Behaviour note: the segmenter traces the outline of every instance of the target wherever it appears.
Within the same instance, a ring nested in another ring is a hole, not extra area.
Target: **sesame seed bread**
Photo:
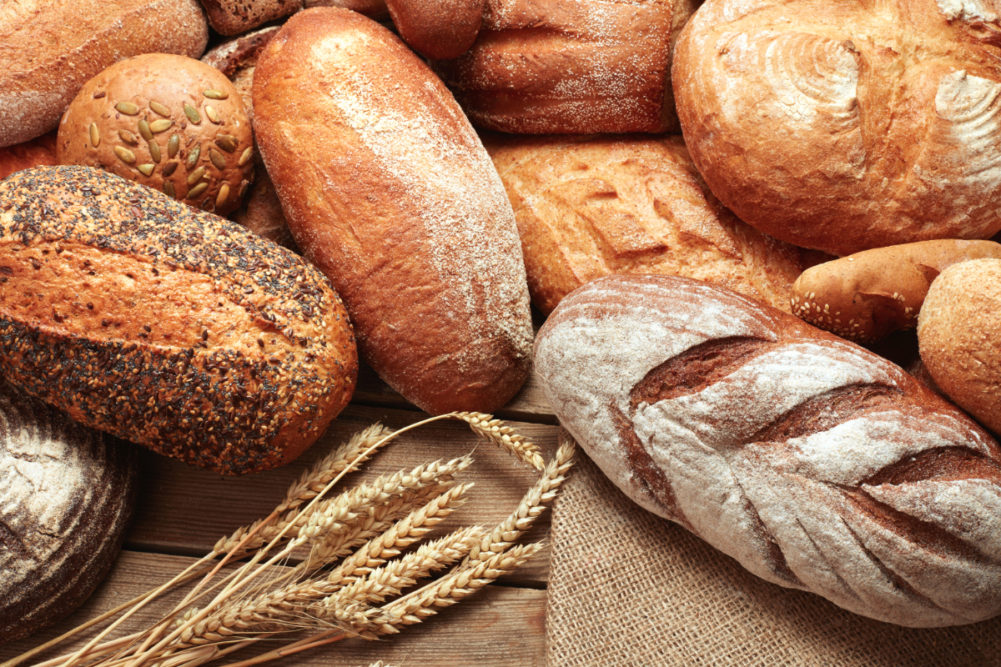
[[[475,40],[481,24],[486,0],[386,0],[388,11],[402,39],[413,49],[424,57],[434,59],[449,59],[457,57],[469,49]]]
[[[977,0],[892,0],[885,2],[820,2],[813,0],[706,0],[686,26],[675,50],[672,81],[682,130],[693,159],[714,194],[742,220],[781,240],[841,256],[869,248],[939,238],[989,238],[1001,229],[1001,48],[998,38],[1001,20],[996,3]]]
[[[930,627],[973,623],[1001,613],[1001,447],[963,413],[891,363],[861,347],[814,328],[795,317],[716,286],[675,276],[617,276],[598,279],[566,296],[540,330],[535,347],[535,367],[541,385],[559,419],[617,487],[648,510],[683,525],[758,576],[782,586],[811,591],[854,613],[905,626]]]
[[[932,240],[871,249],[810,267],[797,278],[792,288],[792,312],[813,325],[854,341],[864,343],[873,342],[895,331],[916,327],[919,310],[931,283],[944,268],[958,262],[987,257],[1001,258],[1001,244],[991,241],[965,240]]]
[[[949,266],[932,282],[918,317],[918,343],[922,362],[939,389],[995,433],[1001,433],[1001,297],[1001,258],[982,258]]]
[[[492,411],[506,403],[527,379],[533,333],[524,265],[514,216],[500,180],[480,140],[447,89],[419,57],[385,27],[353,11],[317,7],[294,14],[264,49],[255,71],[253,87],[255,126],[259,147],[298,247],[329,277],[349,310],[363,357],[384,381],[420,408],[433,413],[461,410]]]
[[[151,52],[174,53],[197,57],[204,51],[208,38],[208,27],[198,0],[16,0],[0,2],[0,147],[21,143],[56,128],[61,115],[84,83],[112,63],[131,56]]]
[[[79,422],[146,446],[160,453],[228,475],[272,468],[292,460],[315,441],[352,396],[357,370],[356,345],[342,304],[324,277],[300,257],[220,217],[191,208],[159,192],[95,168],[59,165],[20,171],[0,184],[0,374],[20,389],[62,409]]]

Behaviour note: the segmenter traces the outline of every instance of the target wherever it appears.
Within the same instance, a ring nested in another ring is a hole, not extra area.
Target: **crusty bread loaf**
[[[951,264],[983,257],[1001,258],[1001,244],[989,241],[947,239],[909,243],[868,250],[814,266],[806,270],[793,284],[792,311],[807,322],[851,340],[865,343],[877,340],[894,331],[915,327],[919,310],[931,283],[942,270]]]
[[[784,241],[841,255],[875,247],[936,238],[988,238],[1001,229],[1001,107],[997,102],[1001,87],[1000,18],[996,4],[978,1],[898,0],[877,3],[794,0],[707,0],[685,28],[675,52],[672,78],[680,120],[689,151],[714,194],[742,220]]]
[[[108,571],[121,545],[123,532],[132,513],[138,474],[134,449],[80,425],[40,401],[27,397],[0,381],[0,569],[0,642],[31,634],[71,612],[90,595]]]
[[[546,314],[569,292],[594,278],[614,273],[650,273],[687,276],[719,284],[788,311],[792,283],[803,270],[821,256],[771,239],[737,219],[714,198],[697,174],[680,137],[529,138],[488,135],[483,139],[511,199],[521,237],[533,303]]]
[[[250,120],[238,90],[220,70],[189,57],[170,54],[144,54],[117,62],[87,81],[70,104],[59,125],[57,152],[59,163],[98,166],[116,174],[160,190],[192,206],[225,215],[238,208],[253,177],[253,136]]]
[[[120,59],[147,52],[175,53],[197,57],[205,50],[209,30],[198,0],[17,0],[0,2],[0,147],[27,141],[55,128],[63,112],[83,84],[103,69]]]
[[[994,432],[1001,433],[1001,320],[1001,258],[984,258],[956,264],[946,268],[932,283],[919,314],[918,337],[921,360],[938,388]]]
[[[193,209],[153,190],[95,168],[64,166],[20,171],[0,184],[0,374],[25,391],[63,409],[76,420],[182,460],[227,474],[246,473],[287,463],[315,441],[352,395],[357,368],[354,340],[342,304],[322,275],[298,256],[218,216]]]
[[[532,337],[528,292],[517,229],[503,186],[481,142],[448,91],[420,59],[386,28],[356,13],[335,8],[315,8],[298,13],[287,22],[262,53],[254,77],[255,126],[260,149],[298,246],[331,280],[348,307],[363,356],[384,381],[422,409],[435,413],[456,410],[494,410],[512,397],[527,377]]]
[[[534,361],[541,385],[560,420],[616,485],[647,509],[683,525],[767,581],[812,591],[855,613],[906,626],[946,626],[980,621],[1001,612],[1001,448],[972,420],[891,363],[858,346],[726,289],[682,278],[655,276],[612,276],[589,283],[565,298],[538,332]]]
[[[6,178],[10,174],[20,170],[36,166],[51,165],[57,164],[56,149],[56,132],[50,132],[35,139],[16,145],[0,148],[0,179]]]
[[[240,34],[274,20],[290,15],[303,8],[303,0],[201,0],[207,14],[208,21],[212,28],[221,34],[227,36]]]
[[[474,46],[459,58],[434,64],[471,119],[478,127],[512,133],[594,133],[659,132],[678,129],[670,84],[670,61],[675,40],[697,4],[695,0],[487,0],[482,26]]]
[[[409,46],[425,57],[433,59],[449,59],[457,57],[469,49],[475,40],[481,24],[486,0],[386,0],[388,12],[400,35]]]

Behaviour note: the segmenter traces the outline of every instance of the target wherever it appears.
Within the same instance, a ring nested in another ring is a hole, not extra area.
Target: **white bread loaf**
[[[906,626],[929,627],[979,622],[1001,612],[1001,448],[973,421],[891,363],[857,346],[726,289],[682,278],[655,276],[612,276],[589,283],[564,299],[537,335],[535,369],[559,419],[612,481],[648,510],[682,524],[762,578],[787,587],[812,591],[855,613]]]

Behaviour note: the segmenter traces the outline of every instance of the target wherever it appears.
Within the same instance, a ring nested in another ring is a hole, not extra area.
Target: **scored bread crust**
[[[62,409],[82,423],[147,446],[160,453],[230,475],[271,468],[290,461],[315,441],[351,397],[357,372],[356,348],[345,310],[324,277],[300,257],[220,217],[188,207],[156,191],[95,168],[66,166],[24,170],[0,183],[0,371],[12,384]]]
[[[352,11],[318,7],[295,14],[265,48],[256,68],[253,87],[256,131],[260,149],[298,246],[329,277],[349,308],[363,357],[385,382],[422,409],[434,413],[461,410],[491,411],[503,405],[523,384],[529,369],[532,334],[528,292],[517,227],[501,182],[477,135],[445,87],[413,52],[384,27]]]
[[[683,525],[767,581],[813,592],[854,613],[905,626],[932,627],[976,622],[1001,614],[1001,451],[993,439],[963,413],[891,363],[858,346],[721,287],[682,278],[657,276],[611,276],[590,283],[566,297],[540,330],[535,347],[535,367],[541,384],[559,419],[615,484],[646,509]]]
[[[176,53],[198,58],[204,50],[208,39],[208,29],[202,9],[196,0],[19,0],[0,3],[0,147],[29,140],[56,127],[63,112],[83,84],[106,67],[123,58],[150,52]]]

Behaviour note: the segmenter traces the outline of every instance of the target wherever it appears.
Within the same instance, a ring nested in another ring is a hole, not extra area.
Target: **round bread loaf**
[[[31,634],[73,611],[93,592],[110,568],[120,548],[124,530],[133,510],[137,471],[135,449],[71,421],[65,415],[0,382],[0,572],[0,642]]]
[[[295,14],[263,50],[253,79],[255,122],[260,149],[298,246],[330,279],[347,304],[365,361],[393,388],[422,409],[434,413],[462,410],[492,411],[507,402],[526,380],[529,369],[532,333],[528,291],[517,227],[503,185],[475,131],[443,84],[417,56],[386,28],[352,11],[318,7]]]
[[[193,206],[225,215],[238,207],[253,177],[253,135],[249,118],[238,90],[220,70],[192,58],[166,54],[146,54],[115,63],[87,82],[69,106],[59,125],[57,152],[59,163],[96,166],[162,191]]]
[[[807,322],[853,341],[867,343],[877,340],[895,331],[915,327],[919,310],[931,283],[942,270],[952,264],[978,258],[990,257],[1001,258],[1001,244],[991,241],[950,240],[916,242],[867,250],[811,267],[795,280],[792,290],[792,312]]]
[[[21,144],[0,148],[0,179],[6,178],[10,174],[20,170],[36,166],[57,164],[56,147],[56,132],[51,132],[35,139]]]
[[[918,318],[918,341],[922,362],[938,388],[994,432],[1001,433],[1001,320],[1001,258],[984,258],[956,264],[945,269],[931,284]]]
[[[63,166],[19,171],[0,184],[0,374],[23,390],[58,407],[82,423],[147,446],[160,453],[231,475],[275,467],[292,460],[314,442],[350,399],[358,370],[355,344],[345,309],[325,278],[301,257],[223,218],[188,207],[159,192],[93,167]]]
[[[112,63],[130,56],[151,52],[174,53],[197,57],[204,51],[208,38],[208,28],[203,11],[197,0],[6,0],[0,3],[0,147],[20,143],[56,128],[61,115],[83,84]]]
[[[695,163],[716,196],[742,220],[781,240],[841,256],[869,248],[937,238],[989,238],[1001,228],[1001,54],[997,36],[1001,28],[998,9],[993,3],[937,0],[895,0],[883,3],[758,0],[707,0],[685,28],[675,51],[672,78],[681,127]]]
[[[430,59],[449,59],[457,57],[469,49],[475,40],[481,24],[486,0],[386,0],[388,11],[400,35],[408,45],[420,54]]]

